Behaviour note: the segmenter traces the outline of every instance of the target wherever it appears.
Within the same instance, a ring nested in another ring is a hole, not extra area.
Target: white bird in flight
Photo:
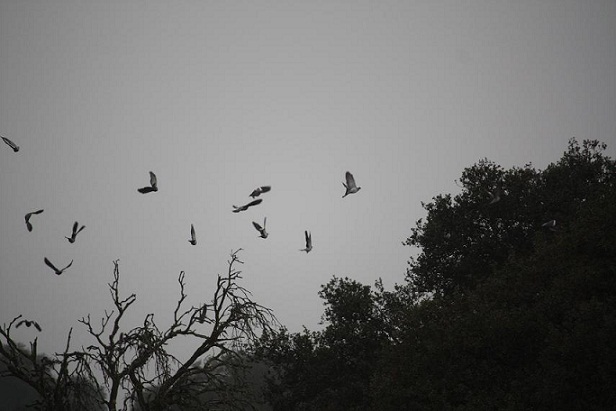
[[[56,275],[60,275],[67,269],[72,266],[73,260],[71,260],[71,261],[67,266],[60,270],[54,265],[45,257],[44,260],[45,264],[54,270],[54,271]]]
[[[313,248],[312,245],[311,233],[310,233],[307,231],[305,231],[305,237],[306,247],[305,249],[301,249],[300,251],[304,251],[307,253],[309,253],[312,249]]]
[[[350,172],[347,171],[345,175],[346,179],[346,185],[344,182],[342,183],[346,189],[346,191],[342,198],[346,197],[347,195],[357,193],[361,188],[362,187],[357,187],[353,176]]]
[[[556,231],[555,226],[556,228],[556,224],[557,224],[555,219],[553,219],[541,225],[543,226],[541,227],[549,229],[551,231]]]
[[[20,147],[15,144],[14,142],[9,139],[5,137],[1,137],[4,142],[15,152],[18,152],[20,148]]]
[[[30,223],[30,219],[32,215],[42,214],[41,213],[45,210],[41,209],[36,211],[28,213],[25,216],[25,221],[27,228],[28,231],[31,232],[33,228],[32,224]]]
[[[158,191],[157,182],[157,178],[155,174],[151,171],[149,172],[150,176],[150,186],[142,187],[144,188],[139,188],[137,191],[143,194],[154,192]]]
[[[493,204],[501,200],[501,190],[500,188],[496,188],[493,192],[488,191],[488,193],[490,197],[491,200],[489,204]]]
[[[76,220],[73,225],[71,237],[65,237],[69,242],[70,243],[74,243],[76,239],[77,234],[79,234],[84,228],[85,230],[85,225],[82,225],[79,229],[79,224]]]
[[[252,223],[256,230],[259,231],[260,235],[261,238],[266,239],[268,236],[268,234],[266,230],[266,216],[264,219],[263,226],[253,221]]]
[[[191,224],[191,239],[188,240],[190,244],[195,245],[197,244],[197,240],[195,231],[194,226],[195,225]]]
[[[254,198],[259,196],[260,194],[268,192],[271,190],[271,186],[261,186],[252,191],[252,192],[250,195],[250,197]]]

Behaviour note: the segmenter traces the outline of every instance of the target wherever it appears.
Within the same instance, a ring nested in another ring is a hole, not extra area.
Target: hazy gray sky
[[[453,182],[465,168],[484,156],[507,167],[533,162],[539,169],[560,158],[570,137],[605,140],[613,157],[616,138],[616,1],[604,1],[192,1],[0,1],[0,133],[22,146],[18,154],[0,145],[0,323],[21,313],[42,323],[41,345],[51,351],[60,351],[69,328],[75,326],[76,343],[82,343],[83,329],[76,321],[90,312],[97,318],[111,304],[106,284],[112,279],[113,260],[120,259],[121,288],[126,295],[135,292],[138,298],[127,325],[133,326],[148,312],[155,312],[160,325],[166,325],[177,296],[177,273],[185,270],[191,304],[212,295],[217,273],[224,273],[230,249],[242,248],[244,282],[257,301],[273,309],[281,322],[297,332],[303,324],[315,330],[323,308],[316,292],[333,276],[347,276],[370,285],[381,276],[387,287],[402,281],[409,257],[417,251],[401,245],[417,219],[425,216],[420,204],[438,193],[459,191]],[[273,185],[262,204],[238,215],[231,212],[232,204],[242,205],[256,186]],[[363,190],[342,200],[344,171],[352,171]],[[142,195],[135,190],[147,184],[150,169],[158,175],[159,192]],[[42,263],[45,256],[61,267],[74,258],[74,265],[60,277]],[[65,240],[75,220],[87,226],[72,245]],[[268,239],[260,239],[251,223],[267,216]],[[26,232],[23,214],[41,208],[46,211],[32,219],[34,231]],[[301,254],[305,229],[312,231],[314,251]],[[199,242],[195,248],[188,243],[191,222],[195,225]],[[19,338],[30,339],[33,330],[20,330]]]

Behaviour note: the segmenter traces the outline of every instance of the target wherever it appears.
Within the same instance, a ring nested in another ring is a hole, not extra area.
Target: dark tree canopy
[[[543,171],[536,170],[529,164],[521,168],[507,170],[485,159],[463,171],[460,181],[463,188],[461,193],[452,197],[448,194],[435,197],[431,203],[423,204],[428,214],[425,220],[420,219],[405,244],[419,247],[422,251],[417,258],[411,260],[407,275],[409,283],[419,293],[444,294],[471,289],[488,276],[495,267],[500,267],[513,256],[532,251],[536,234],[545,222],[555,219],[560,229],[569,225],[582,204],[607,185],[613,184],[616,166],[612,160],[601,153],[607,146],[596,141],[584,141],[582,146],[573,138],[567,150],[558,162],[549,166]],[[501,191],[501,200],[491,205],[489,192]]]
[[[586,191],[560,209],[569,209],[557,231],[535,230],[531,238],[532,251],[518,252],[464,292],[440,294],[409,311],[402,327],[401,344],[389,347],[380,358],[381,364],[373,379],[375,398],[388,399],[382,409],[399,409],[404,403],[416,409],[609,409],[616,399],[612,388],[616,382],[616,346],[612,343],[616,330],[616,187],[613,178],[602,181],[594,176],[594,191]]]
[[[411,261],[405,283],[385,292],[379,281],[373,288],[349,279],[333,278],[319,293],[325,301],[324,330],[316,332],[289,333],[285,330],[264,335],[254,351],[258,358],[268,361],[274,372],[269,384],[268,397],[276,410],[297,409],[448,410],[506,409],[510,410],[609,409],[616,401],[616,346],[614,342],[616,326],[616,163],[602,153],[606,146],[596,141],[571,141],[561,160],[540,171],[529,165],[507,170],[485,159],[464,170],[460,179],[462,193],[439,195],[424,206],[428,216],[417,222],[405,244],[420,247],[420,255]],[[556,219],[556,226],[543,224]]]

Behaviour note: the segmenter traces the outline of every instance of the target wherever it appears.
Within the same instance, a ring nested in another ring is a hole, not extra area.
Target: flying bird
[[[301,249],[300,251],[304,251],[307,253],[309,253],[312,249],[313,248],[312,245],[311,233],[310,233],[307,231],[305,231],[305,237],[306,247],[305,249]]]
[[[254,198],[259,196],[260,194],[268,192],[271,190],[271,186],[261,186],[252,191],[252,192],[250,195],[250,197]]]
[[[35,321],[25,320],[23,320],[18,323],[17,322],[16,328],[18,328],[22,325],[26,325],[26,327],[34,326],[39,332],[43,330],[42,329],[39,324]]]
[[[55,266],[45,257],[44,260],[45,264],[54,270],[54,271],[56,275],[60,275],[67,269],[72,266],[73,260],[65,267],[61,270],[60,270]]]
[[[556,228],[556,224],[557,224],[555,219],[553,219],[541,225],[543,226],[541,227],[549,229],[551,231],[556,231],[555,226]]]
[[[28,231],[31,232],[33,228],[32,224],[30,223],[30,219],[32,215],[34,215],[42,213],[45,210],[41,209],[36,211],[28,213],[25,216],[25,221],[27,228]]]
[[[502,192],[500,188],[498,188],[493,191],[494,192],[488,191],[488,195],[489,195],[491,200],[489,203],[489,204],[493,204],[499,202],[501,199],[501,194]]]
[[[14,142],[9,139],[5,137],[1,137],[4,142],[15,152],[18,152],[20,148],[20,147],[15,144]]]
[[[85,227],[85,225],[82,225],[79,229],[79,224],[76,220],[73,225],[71,237],[65,237],[69,242],[70,243],[74,243],[76,239],[77,234],[79,234]]]
[[[263,200],[261,199],[256,199],[245,205],[239,207],[234,205],[233,206],[234,209],[232,210],[234,213],[238,213],[241,211],[245,211],[250,207],[260,204]]]
[[[346,191],[342,198],[346,197],[347,195],[357,193],[361,188],[362,187],[357,187],[353,176],[350,172],[347,171],[345,175],[346,179],[346,185],[344,182],[342,183],[346,189]]]
[[[266,216],[264,219],[263,226],[253,221],[252,223],[256,230],[259,231],[260,235],[261,238],[265,239],[268,237],[268,233],[266,231]]]
[[[158,191],[157,182],[157,178],[155,174],[151,171],[149,172],[150,176],[150,186],[142,187],[144,188],[139,188],[137,191],[143,194],[154,192]]]
[[[191,239],[188,240],[191,245],[196,245],[197,243],[196,235],[195,231],[194,226],[195,225],[191,224]]]

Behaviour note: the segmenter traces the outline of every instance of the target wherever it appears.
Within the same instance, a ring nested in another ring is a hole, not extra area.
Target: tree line
[[[178,277],[180,292],[171,327],[159,330],[150,314],[141,326],[125,331],[121,318],[136,296],[123,297],[119,291],[119,268],[116,262],[110,288],[114,309],[95,322],[88,316],[80,321],[94,339],[92,347],[70,348],[70,334],[64,351],[47,357],[37,352],[36,338],[26,346],[13,340],[11,333],[20,317],[1,327],[0,382],[22,380],[35,394],[34,407],[47,410],[97,409],[172,410],[230,409],[317,410],[498,410],[609,409],[616,401],[616,246],[616,162],[605,155],[606,144],[572,139],[562,157],[542,171],[530,165],[506,169],[486,159],[464,169],[458,183],[462,190],[456,195],[442,194],[423,204],[427,216],[417,221],[403,244],[420,249],[418,256],[410,259],[404,281],[387,291],[380,280],[371,285],[335,276],[318,292],[325,303],[322,330],[291,332],[279,325],[272,311],[252,300],[248,291],[238,285],[238,253],[232,253],[227,274],[219,276],[218,286],[211,300],[197,307],[184,307],[184,273]],[[181,362],[166,351],[167,343],[178,337],[191,337],[196,349]]]
[[[404,244],[421,248],[418,256],[410,260],[405,282],[386,292],[379,280],[372,287],[348,278],[333,278],[319,293],[326,303],[323,331],[290,333],[285,328],[265,333],[253,349],[256,356],[271,366],[267,397],[274,410],[582,410],[606,410],[616,404],[616,275],[616,163],[604,154],[605,145],[597,141],[572,141],[560,160],[541,171],[529,165],[506,169],[485,159],[464,170],[459,181],[461,193],[439,195],[423,205],[428,215],[417,222]]]

